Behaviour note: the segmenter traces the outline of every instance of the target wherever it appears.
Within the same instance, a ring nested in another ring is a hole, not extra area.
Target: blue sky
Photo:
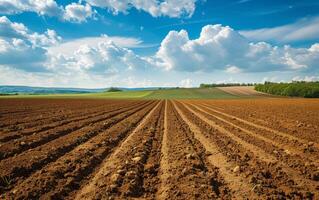
[[[103,0],[84,0],[80,1],[70,0],[0,0],[0,85],[56,86],[63,87],[85,87],[89,88],[115,86],[127,87],[172,86],[189,87],[211,82],[260,82],[264,81],[319,80],[319,1],[309,0],[279,0],[275,1],[259,0],[150,0],[146,1],[126,0],[119,1]]]

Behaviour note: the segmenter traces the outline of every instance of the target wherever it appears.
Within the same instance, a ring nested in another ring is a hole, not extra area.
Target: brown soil
[[[254,91],[254,86],[232,86],[228,87],[219,87],[217,88],[227,93],[237,96],[243,97],[247,96],[247,97],[251,96],[258,97],[258,96],[262,97],[271,96],[271,95],[259,92],[255,90]]]
[[[23,100],[0,100],[0,199],[7,199],[319,199],[319,100],[270,98],[272,99],[219,100],[172,100],[168,101],[144,100],[44,100],[35,99]]]

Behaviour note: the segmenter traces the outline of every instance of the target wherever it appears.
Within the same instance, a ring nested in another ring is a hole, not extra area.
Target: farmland
[[[147,199],[245,199],[269,198],[280,199],[319,199],[319,101],[315,99],[282,99],[278,98],[236,99],[224,99],[203,100],[186,99],[168,100],[144,99],[119,100],[105,99],[0,99],[0,193],[2,199],[128,199],[132,198]]]
[[[81,94],[46,94],[28,95],[30,94],[12,95],[0,96],[0,98],[44,98],[57,98],[55,99],[61,98],[65,99],[66,98],[77,99],[81,98],[82,99],[203,99],[201,98],[208,99],[224,99],[239,98],[244,96],[241,94],[233,94],[229,93],[217,88],[180,88],[176,89],[166,89],[148,90],[132,91],[106,92],[93,93]]]

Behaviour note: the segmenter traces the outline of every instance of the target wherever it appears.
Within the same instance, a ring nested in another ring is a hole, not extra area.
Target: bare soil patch
[[[264,99],[218,100],[67,100],[56,99],[0,100],[0,199],[6,199],[223,199],[319,199],[319,101],[315,99],[286,99],[268,98]],[[237,94],[246,95],[256,95],[246,90],[234,89]]]

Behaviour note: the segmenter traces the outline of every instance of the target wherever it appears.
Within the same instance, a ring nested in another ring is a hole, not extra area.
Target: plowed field
[[[319,199],[319,101],[311,99],[271,99],[222,100],[108,100],[18,99],[0,99],[0,199],[268,199]]]

